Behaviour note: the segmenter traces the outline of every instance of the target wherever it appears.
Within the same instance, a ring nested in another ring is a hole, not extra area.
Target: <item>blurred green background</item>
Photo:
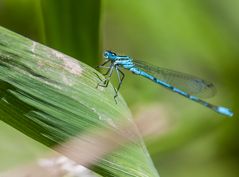
[[[161,66],[196,75],[211,81],[217,86],[217,95],[207,101],[231,108],[235,114],[233,118],[227,118],[219,115],[214,112],[166,90],[144,79],[128,73],[121,89],[122,94],[136,117],[141,115],[154,116],[167,128],[164,132],[145,139],[155,165],[161,176],[174,177],[187,177],[191,176],[198,177],[239,177],[239,125],[237,104],[239,100],[238,90],[239,43],[239,1],[229,0],[225,1],[221,0],[159,0],[119,0],[103,0],[90,4],[91,10],[86,18],[80,18],[82,8],[77,6],[78,1],[68,1],[73,3],[73,7],[62,9],[62,13],[55,17],[53,4],[38,0],[0,0],[0,25],[32,39],[41,42],[79,59],[94,67],[102,58],[100,52],[107,49]],[[0,171],[38,156],[46,148],[25,136],[8,126],[0,122]],[[90,25],[94,28],[100,27],[99,32],[92,37],[84,29],[84,25]],[[77,41],[85,40],[86,46],[79,46]],[[62,39],[57,39],[54,34],[63,34]],[[93,41],[97,37],[100,41]],[[44,12],[40,9],[44,7]],[[68,22],[69,18],[73,21]]]

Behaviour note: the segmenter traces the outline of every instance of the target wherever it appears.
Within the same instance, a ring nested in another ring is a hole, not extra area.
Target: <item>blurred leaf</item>
[[[0,3],[0,25],[11,30],[28,37],[37,41],[43,41],[44,39],[43,28],[41,16],[40,0],[14,0],[10,1],[6,0],[1,0]]]
[[[94,72],[98,72],[85,64],[54,50],[9,31],[1,27],[0,30],[0,89],[0,119],[27,135],[40,142],[52,148],[56,145],[60,145],[71,138],[82,133],[94,131],[95,128],[103,127],[108,129],[112,129],[117,132],[121,121],[124,120],[132,124],[131,114],[127,106],[121,96],[116,105],[113,98],[114,90],[111,85],[109,87],[96,89],[96,85],[99,81]],[[121,148],[102,158],[92,169],[102,175],[113,176],[158,176],[145,147],[141,140],[139,140]]]
[[[94,66],[98,63],[99,59],[99,38],[100,8],[100,0],[87,0],[89,1],[81,0],[73,0],[69,1],[61,0],[42,0],[42,8],[44,21],[45,25],[46,43],[50,46],[63,52],[76,58],[80,59],[89,65]]]

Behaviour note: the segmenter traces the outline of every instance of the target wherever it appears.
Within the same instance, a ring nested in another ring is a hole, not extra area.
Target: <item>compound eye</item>
[[[104,57],[107,58],[111,58],[116,56],[117,55],[113,52],[109,51],[105,51],[104,53]]]
[[[110,56],[109,51],[105,51],[104,53],[104,57],[107,58],[109,58],[109,54]]]

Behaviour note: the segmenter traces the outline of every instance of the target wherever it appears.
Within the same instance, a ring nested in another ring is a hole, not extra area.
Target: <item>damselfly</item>
[[[111,51],[105,51],[104,54],[105,62],[97,67],[100,68],[106,68],[109,70],[103,75],[108,76],[97,85],[98,86],[107,87],[114,70],[116,71],[118,78],[119,82],[118,86],[115,90],[115,94],[114,98],[118,97],[118,92],[122,84],[125,75],[121,70],[121,68],[128,70],[137,75],[143,76],[144,77],[170,90],[183,96],[204,106],[218,113],[228,116],[233,116],[233,112],[229,109],[221,106],[216,106],[205,101],[198,97],[212,97],[215,93],[215,88],[213,84],[209,82],[194,76],[187,74],[159,67],[153,66],[141,61],[134,60],[128,56],[120,56],[115,53]],[[110,66],[106,66],[109,62]]]

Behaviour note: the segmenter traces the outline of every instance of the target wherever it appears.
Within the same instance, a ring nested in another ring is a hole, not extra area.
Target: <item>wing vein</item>
[[[182,91],[189,93],[188,94],[197,96],[203,98],[208,98],[214,96],[216,92],[216,88],[215,87],[212,83],[198,77],[188,74],[168,69],[154,66],[146,63],[146,62],[135,60],[133,60],[135,67],[136,67],[161,80],[181,90]]]

